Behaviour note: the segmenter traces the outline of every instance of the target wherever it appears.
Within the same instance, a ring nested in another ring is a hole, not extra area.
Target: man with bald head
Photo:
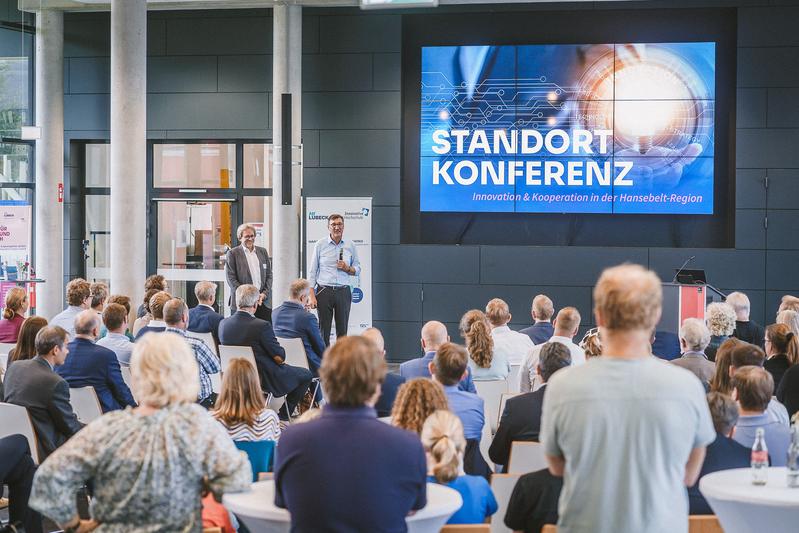
[[[131,406],[135,408],[136,404],[128,387],[123,380],[118,359],[112,350],[95,344],[101,328],[100,316],[94,310],[85,310],[76,315],[74,323],[75,337],[68,345],[69,352],[63,365],[57,368],[56,372],[73,388],[92,386],[96,391],[103,413]]]
[[[406,380],[404,377],[393,373],[387,373],[381,387],[381,394],[377,402],[374,406],[378,417],[386,417],[391,415],[392,408],[399,388]],[[378,328],[370,327],[362,332],[361,336],[371,341],[378,349],[385,359],[386,353],[384,339],[382,334]]]
[[[434,320],[426,323],[423,327],[421,333],[421,345],[424,355],[420,358],[410,360],[405,362],[400,365],[400,375],[407,380],[420,377],[432,378],[428,367],[433,360],[436,352],[440,346],[450,341],[446,327],[443,323]],[[460,382],[458,388],[463,391],[476,393],[476,389],[472,380],[471,371],[467,369],[467,375]]]

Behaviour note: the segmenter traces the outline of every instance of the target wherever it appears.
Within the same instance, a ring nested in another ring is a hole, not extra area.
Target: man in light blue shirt
[[[308,276],[311,288],[309,296],[309,307],[318,309],[321,332],[324,341],[329,347],[332,321],[335,315],[336,337],[346,336],[352,299],[350,285],[352,276],[359,276],[361,269],[356,246],[352,241],[343,239],[344,219],[341,214],[331,214],[328,218],[329,236],[316,242],[312,253]]]
[[[655,274],[637,265],[624,265],[604,270],[594,290],[595,314],[602,338],[603,356],[588,360],[584,365],[559,370],[549,381],[544,399],[540,437],[551,474],[565,478],[559,502],[558,533],[688,533],[688,501],[686,489],[697,481],[704,458],[706,446],[715,441],[716,435],[701,382],[690,371],[663,362],[649,354],[649,339],[661,315],[662,292],[660,281]]]
[[[437,350],[442,345],[450,341],[445,324],[438,321],[429,321],[423,327],[421,331],[421,345],[425,355],[422,357],[406,361],[399,366],[399,374],[407,380],[418,378],[432,378],[429,367],[433,360]],[[477,392],[471,376],[471,373],[467,366],[467,374],[458,384],[459,390],[469,392],[476,394]]]
[[[129,366],[133,347],[134,345],[125,333],[128,325],[127,314],[126,308],[119,304],[111,303],[104,310],[102,314],[103,323],[107,329],[107,335],[96,342],[97,345],[110,349],[115,353],[120,364],[125,366]]]
[[[90,292],[91,284],[82,278],[76,278],[67,283],[66,290],[66,296],[68,307],[63,311],[54,316],[48,325],[61,327],[69,333],[70,338],[75,337],[75,327],[74,322],[78,314],[90,307],[92,297]]]

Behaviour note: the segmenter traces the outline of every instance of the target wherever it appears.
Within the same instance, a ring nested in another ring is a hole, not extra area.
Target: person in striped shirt
[[[211,413],[224,427],[233,441],[247,441],[278,440],[281,433],[277,413],[267,406],[260,385],[258,374],[252,363],[244,359],[233,359],[223,375],[222,389],[217,400],[215,410]]]

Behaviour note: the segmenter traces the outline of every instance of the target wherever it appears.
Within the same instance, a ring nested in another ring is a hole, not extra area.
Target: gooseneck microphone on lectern
[[[671,283],[674,283],[677,279],[679,275],[683,270],[696,256],[695,255],[688,258],[676,272],[673,279],[672,279]]]

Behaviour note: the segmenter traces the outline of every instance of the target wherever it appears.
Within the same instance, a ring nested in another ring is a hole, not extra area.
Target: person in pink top
[[[14,287],[7,292],[5,302],[5,307],[2,320],[0,320],[0,343],[17,343],[19,332],[25,319],[24,315],[28,308],[28,299],[26,289],[19,287]]]

